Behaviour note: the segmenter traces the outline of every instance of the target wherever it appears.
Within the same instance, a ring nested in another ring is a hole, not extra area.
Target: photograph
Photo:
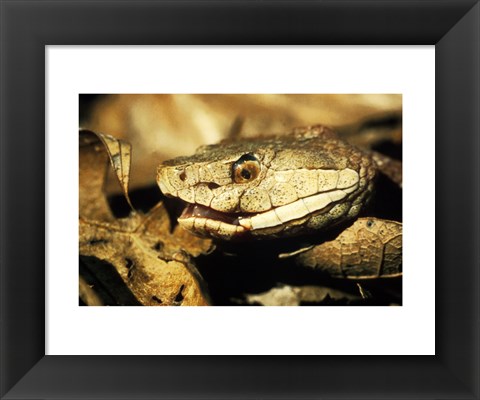
[[[402,93],[301,94],[104,94],[80,93],[79,98],[79,306],[402,306]]]

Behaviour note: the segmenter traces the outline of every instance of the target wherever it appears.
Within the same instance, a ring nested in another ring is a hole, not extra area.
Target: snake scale
[[[266,136],[247,139],[225,140],[217,144],[200,147],[194,155],[178,157],[164,162],[157,168],[157,182],[162,192],[167,196],[180,199],[187,205],[177,221],[181,226],[195,234],[230,242],[275,239],[325,232],[346,222],[356,220],[372,195],[379,166],[371,152],[361,150],[340,139],[330,128],[319,125],[293,129],[289,134],[278,136]],[[333,242],[308,251],[299,257],[304,265],[311,265],[341,277],[365,277],[398,276],[401,272],[401,223],[391,221],[373,220],[368,221],[361,218]],[[368,266],[350,274],[348,270],[353,271],[352,262]],[[327,252],[325,262],[321,256]],[[360,242],[355,244],[356,238],[360,238]]]

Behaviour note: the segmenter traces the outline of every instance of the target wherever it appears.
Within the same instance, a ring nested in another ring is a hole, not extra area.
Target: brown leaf
[[[108,156],[104,149],[104,147],[97,135],[90,131],[80,130],[79,137],[79,212],[83,217],[104,221],[112,221],[114,218],[103,192],[103,188],[108,165]]]
[[[131,144],[125,141],[116,138],[112,136],[100,133],[96,133],[97,135],[104,145],[108,153],[109,158],[116,175],[118,181],[122,189],[124,195],[131,209],[134,210],[129,197],[128,190],[130,175],[131,153]]]
[[[147,229],[148,225],[142,224],[145,215],[133,214],[129,218],[118,220],[113,223],[102,223],[80,219],[80,255],[93,257],[113,267],[130,291],[142,305],[208,305],[209,301],[202,278],[197,273],[190,255],[182,250],[176,240],[162,232],[155,234]],[[101,264],[90,262],[89,272],[99,279],[104,281],[96,269],[106,267]]]
[[[247,304],[259,304],[265,306],[299,306],[303,303],[318,304],[332,302],[343,302],[345,303],[362,300],[360,296],[339,290],[322,286],[297,286],[283,285],[280,287],[273,288],[265,292],[257,294],[248,294],[245,296]]]
[[[377,152],[373,151],[372,156],[380,172],[384,174],[401,188],[403,186],[402,162],[391,158],[387,156]]]
[[[335,240],[325,242],[296,256],[297,264],[321,270],[333,277],[355,279],[367,279],[402,276],[402,224],[398,222],[371,218],[359,218],[350,227],[341,232]]]
[[[129,204],[128,189],[130,158],[130,145],[107,135],[97,134],[90,131],[80,130],[80,193],[79,252],[81,256],[81,264],[80,293],[85,303],[91,305],[105,304],[122,305],[209,305],[209,299],[203,280],[194,265],[192,257],[208,252],[211,247],[211,241],[195,237],[187,232],[171,231],[170,220],[164,205],[160,203],[146,214],[132,213],[128,218],[116,219],[111,212],[103,191],[105,173],[109,158]]]
[[[88,284],[84,277],[80,276],[79,281],[79,294],[80,298],[86,305],[93,306],[100,306],[104,305],[102,300],[98,294],[93,289],[93,287]]]
[[[343,125],[336,125],[335,129],[342,138],[348,141],[355,146],[366,149],[371,149],[383,143],[387,142],[400,145],[402,141],[402,112],[398,110],[394,112],[379,112],[381,113],[366,116],[352,124]]]
[[[196,257],[202,254],[209,254],[212,250],[213,244],[211,239],[207,239],[193,235],[193,234],[177,225],[172,233],[170,233],[171,229],[169,216],[164,204],[160,202],[146,214],[139,214],[130,217],[130,221],[131,227],[137,234],[141,234],[144,239],[149,241],[151,245],[159,249],[168,254],[168,258],[181,253],[187,253],[189,256]]]

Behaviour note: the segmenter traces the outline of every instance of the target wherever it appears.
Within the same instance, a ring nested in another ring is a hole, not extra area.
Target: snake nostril
[[[208,188],[211,190],[218,188],[220,185],[213,182],[209,182],[208,184]]]
[[[183,171],[179,174],[179,178],[181,181],[185,181],[186,179],[186,175],[185,171]]]

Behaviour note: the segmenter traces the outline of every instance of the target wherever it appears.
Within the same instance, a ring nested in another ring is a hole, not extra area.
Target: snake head
[[[221,142],[214,145],[203,146],[192,156],[174,158],[163,163],[157,168],[157,182],[161,190],[166,196],[178,198],[186,203],[186,208],[178,220],[180,225],[197,234],[228,240],[243,238],[267,238],[292,236],[326,228],[350,218],[356,217],[372,189],[375,172],[375,165],[369,156],[340,139],[330,130],[321,126],[294,129],[291,134]]]

